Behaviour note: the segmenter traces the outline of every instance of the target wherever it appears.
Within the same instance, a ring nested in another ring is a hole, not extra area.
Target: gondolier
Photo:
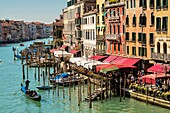
[[[26,89],[28,89],[30,81],[28,80],[25,81],[26,87]]]

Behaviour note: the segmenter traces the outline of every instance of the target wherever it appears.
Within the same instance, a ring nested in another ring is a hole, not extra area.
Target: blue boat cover
[[[55,79],[64,78],[66,78],[70,75],[67,73],[61,73],[63,74],[58,74]]]
[[[21,86],[21,90],[26,94],[26,87],[25,86]]]

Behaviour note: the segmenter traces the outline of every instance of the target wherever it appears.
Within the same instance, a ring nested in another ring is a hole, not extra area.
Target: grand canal
[[[94,102],[92,103],[92,107],[90,110],[88,103],[84,101],[85,96],[86,97],[87,92],[86,90],[83,94],[82,92],[83,97],[80,106],[78,106],[77,93],[77,89],[71,88],[72,93],[71,100],[72,101],[69,100],[68,93],[68,88],[65,88],[65,98],[63,98],[63,89],[60,88],[58,97],[58,90],[54,90],[42,91],[36,89],[36,85],[43,84],[34,79],[34,68],[30,69],[29,70],[30,89],[34,89],[38,91],[38,93],[42,96],[42,100],[39,102],[34,101],[27,98],[20,90],[20,84],[23,83],[22,77],[22,73],[21,62],[20,60],[13,61],[13,54],[12,47],[18,47],[19,50],[21,50],[25,47],[19,47],[19,44],[9,44],[7,45],[1,45],[0,50],[0,58],[2,61],[2,63],[0,63],[0,112],[3,113],[59,113],[57,112],[64,113],[74,113],[78,112],[83,113],[91,113],[89,112],[96,113],[169,113],[170,111],[169,109],[162,108],[162,107],[155,106],[138,101],[131,98],[127,98],[121,102],[119,102],[119,97],[112,97],[110,101],[110,99],[104,100],[103,104],[101,101]],[[33,42],[34,41],[28,41],[30,42],[25,42],[24,45],[27,46]],[[47,42],[47,39],[42,40]]]

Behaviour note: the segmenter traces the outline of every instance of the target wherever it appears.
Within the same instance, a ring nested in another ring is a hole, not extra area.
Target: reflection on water
[[[65,96],[65,98],[63,98],[63,90],[61,86],[59,89],[59,97],[57,88],[55,89],[45,91],[41,91],[36,89],[37,84],[38,85],[42,85],[42,78],[40,82],[34,79],[34,68],[29,69],[29,71],[30,89],[36,90],[42,96],[42,100],[39,102],[30,99],[25,96],[20,90],[20,84],[25,82],[22,80],[22,76],[21,61],[19,60],[13,61],[13,55],[12,48],[13,46],[18,47],[19,51],[26,47],[19,47],[19,44],[8,44],[10,45],[5,45],[5,47],[1,45],[0,50],[0,59],[4,62],[0,64],[0,99],[0,108],[1,108],[0,112],[3,113],[11,112],[18,113],[31,113],[35,112],[44,113],[60,113],[58,112],[65,113],[78,113],[76,112],[85,113],[167,113],[170,111],[167,109],[163,108],[156,106],[155,106],[129,98],[127,98],[121,102],[119,102],[119,97],[112,97],[110,101],[110,99],[104,100],[103,104],[101,101],[93,102],[92,105],[92,109],[89,109],[89,103],[85,101],[84,100],[84,99],[87,95],[87,86],[85,86],[85,92],[80,94],[82,94],[82,101],[80,106],[78,106],[77,94],[78,90],[73,88],[71,88],[71,100],[70,102],[69,97],[68,88],[64,88]],[[25,42],[24,45],[27,46],[34,41],[29,41],[31,42]]]

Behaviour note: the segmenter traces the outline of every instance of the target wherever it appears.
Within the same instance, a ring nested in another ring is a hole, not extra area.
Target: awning
[[[104,62],[109,63],[116,59],[118,56],[110,56],[103,61]]]
[[[94,55],[96,56],[91,56],[90,59],[95,60],[99,60],[103,58],[108,57],[106,56]]]
[[[127,58],[126,61],[123,62],[123,65],[130,66],[132,66],[137,63],[140,59],[136,58]]]
[[[155,84],[156,83],[155,76],[154,74],[152,74],[148,75],[142,76],[142,82],[144,83]]]
[[[119,70],[120,69],[116,67],[118,66],[110,66],[112,67],[104,68],[101,70],[99,71],[102,73],[106,74],[107,72]]]
[[[158,73],[156,72],[161,73],[165,73],[165,65],[157,64],[155,64],[155,65],[147,69],[148,72]],[[170,66],[167,66],[167,73],[170,69]]]
[[[64,49],[68,46],[65,45],[61,45],[63,46],[59,48],[61,49]]]
[[[114,64],[122,64],[129,58],[125,58],[120,56],[118,57],[110,63]]]
[[[71,52],[71,54],[75,54],[80,51],[78,50],[71,50],[70,54]]]

